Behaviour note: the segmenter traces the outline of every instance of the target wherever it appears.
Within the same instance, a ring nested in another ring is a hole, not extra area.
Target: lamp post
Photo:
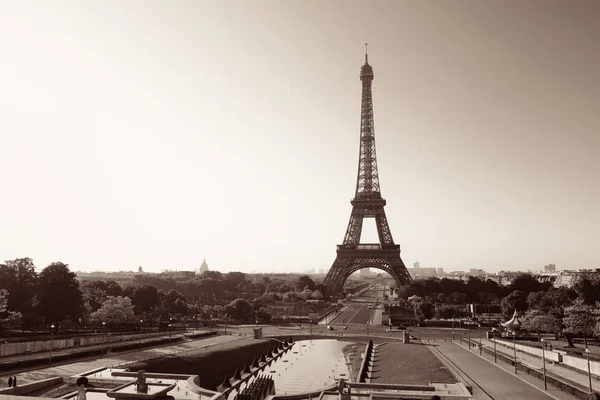
[[[105,356],[104,355],[104,344],[106,340],[106,322],[102,322],[104,332],[103,337],[101,348],[101,357]]]
[[[478,324],[479,336],[479,351],[480,357],[482,354],[482,344],[481,327],[481,323]]]
[[[494,351],[494,363],[497,363],[497,359],[496,342],[496,337],[495,333],[493,337]]]
[[[142,346],[142,338],[143,332],[142,334],[143,326],[143,321],[144,320],[140,319],[140,334],[139,347],[141,352]]]
[[[224,315],[225,319],[225,323],[224,334],[227,334],[227,323],[228,315],[226,314]]]
[[[466,321],[465,323],[467,324],[468,341],[469,350],[471,350],[470,333],[470,321]]]
[[[452,320],[452,341],[454,342],[455,337],[455,333],[454,320]]]
[[[512,332],[513,338],[513,342],[514,360],[514,364],[515,374],[518,374],[517,365],[516,345],[516,331],[513,330]]]
[[[172,321],[172,317],[170,317],[169,320],[169,326],[168,324],[169,332],[169,344],[171,344],[171,331]]]
[[[546,346],[545,339],[543,338],[541,338],[542,345],[543,371],[544,389],[547,390],[546,367],[545,358],[545,350]]]
[[[82,319],[80,318],[78,319],[79,323],[79,347],[81,347],[82,331]]]
[[[590,351],[588,347],[586,347],[584,351],[586,354],[587,361],[588,375],[589,385],[589,389],[590,397],[593,393],[592,382],[592,378],[590,364]]]
[[[53,331],[55,327],[55,325],[53,324],[49,327],[51,327],[51,342],[50,351],[49,362],[49,366],[53,365],[52,364],[52,360],[53,344]]]

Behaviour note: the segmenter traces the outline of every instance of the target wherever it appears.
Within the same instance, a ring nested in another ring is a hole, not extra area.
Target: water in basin
[[[292,349],[274,362],[263,371],[264,374],[271,375],[275,382],[276,395],[301,393],[318,389],[335,384],[339,378],[348,379],[350,375],[343,352],[343,348],[354,343],[328,339],[297,341]],[[233,395],[229,400],[233,400]]]

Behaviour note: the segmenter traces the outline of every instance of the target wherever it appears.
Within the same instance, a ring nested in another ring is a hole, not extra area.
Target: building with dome
[[[197,271],[198,274],[201,274],[209,270],[208,265],[206,262],[206,261],[205,257],[200,267]]]

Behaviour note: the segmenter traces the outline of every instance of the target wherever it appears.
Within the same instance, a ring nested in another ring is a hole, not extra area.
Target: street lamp
[[[170,322],[168,326],[169,328],[169,344],[171,344],[171,330],[172,322],[172,318],[169,318],[169,322]]]
[[[512,332],[513,338],[513,342],[514,360],[514,364],[515,374],[518,374],[517,365],[516,345],[516,331],[513,330]]]
[[[481,327],[481,323],[478,324],[479,336],[479,351],[480,357],[482,354],[482,344]]]
[[[547,383],[546,372],[545,353],[545,349],[547,344],[545,343],[545,339],[543,338],[541,338],[542,345],[543,371],[544,389],[547,390]]]
[[[224,315],[225,319],[225,326],[224,333],[226,336],[227,332],[227,325],[228,315],[226,314]]]
[[[143,321],[144,320],[140,319],[140,339],[139,344],[140,350],[141,352],[142,346],[142,333],[143,325]]]
[[[496,343],[496,339],[497,341],[496,337],[495,332],[492,339],[493,340],[494,348],[494,363],[497,363],[497,358]]]
[[[588,375],[589,385],[589,389],[590,397],[593,393],[592,382],[592,378],[590,366],[590,351],[588,347],[586,347],[584,351],[586,354],[587,361]]]
[[[104,355],[104,344],[106,340],[106,322],[102,322],[104,332],[102,344],[101,349],[101,357],[105,356]]]
[[[53,365],[52,364],[52,360],[53,344],[53,331],[55,327],[55,326],[53,323],[51,326],[51,342],[50,351],[49,362],[49,366]],[[588,359],[589,361],[589,358]],[[588,364],[589,366],[589,363]]]
[[[81,347],[82,331],[82,319],[80,318],[78,319],[79,323],[79,334],[80,338],[79,345]]]
[[[452,320],[452,341],[454,342],[455,337],[455,333],[454,320]]]
[[[471,350],[470,333],[470,321],[466,321],[465,323],[467,324],[468,340],[468,342],[469,350]]]

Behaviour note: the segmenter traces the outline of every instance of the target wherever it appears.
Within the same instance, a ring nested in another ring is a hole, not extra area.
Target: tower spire
[[[368,43],[365,43],[365,63],[368,64]]]

